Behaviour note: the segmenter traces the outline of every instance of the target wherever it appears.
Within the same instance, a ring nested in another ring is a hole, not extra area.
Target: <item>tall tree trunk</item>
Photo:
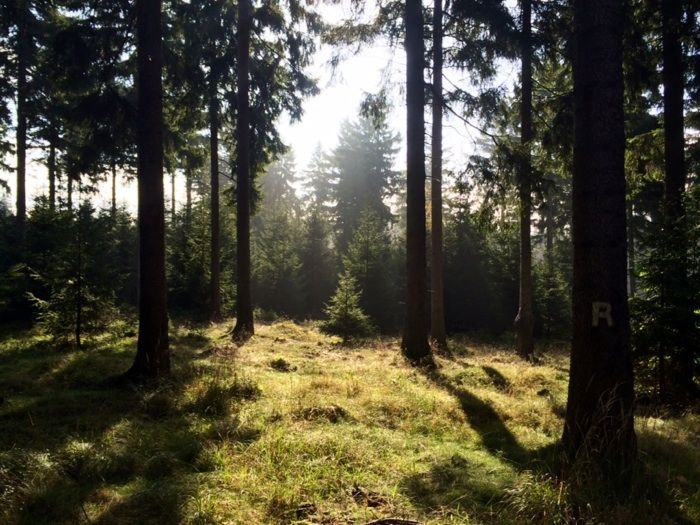
[[[72,210],[73,206],[73,179],[69,174],[67,177],[67,207],[69,211]]]
[[[186,201],[185,210],[185,220],[188,227],[191,225],[192,205],[192,186],[193,182],[192,173],[192,169],[188,166],[185,170]]]
[[[573,236],[573,334],[567,409],[563,441],[571,456],[584,455],[609,462],[614,465],[624,465],[634,457],[636,443],[633,422],[633,376],[629,337],[630,333],[626,283],[626,228],[624,155],[625,149],[622,64],[622,32],[624,28],[621,3],[617,0],[574,0],[574,111]]]
[[[430,361],[431,355],[429,344],[426,315],[426,247],[425,190],[424,115],[424,95],[423,62],[424,53],[422,9],[421,0],[406,0],[405,15],[406,34],[405,43],[407,62],[407,132],[407,265],[406,310],[401,348],[406,358],[415,364]]]
[[[175,221],[176,209],[176,173],[174,169],[171,174],[170,180],[171,186],[171,196],[170,209],[171,221]]]
[[[161,0],[137,0],[136,7],[138,78],[137,76],[138,104],[137,143],[138,153],[138,213],[139,235],[139,329],[137,353],[133,364],[127,375],[139,378],[155,378],[168,374],[170,370],[165,265],[165,236],[163,168],[162,55]]]
[[[682,34],[681,27],[684,4],[679,0],[661,0],[662,22],[664,110],[665,177],[664,214],[666,231],[664,242],[667,250],[664,259],[674,261],[664,272],[664,295],[670,306],[677,309],[675,332],[683,334],[682,339],[668,342],[673,349],[671,357],[673,380],[668,382],[678,390],[677,397],[697,396],[698,390],[694,381],[696,344],[692,335],[694,327],[691,299],[688,295],[687,235],[683,197],[685,192],[686,178],[684,130],[684,60],[681,40]]]
[[[249,95],[249,55],[252,8],[249,0],[240,0],[238,6],[238,19],[237,80],[238,84],[236,137],[237,193],[237,299],[237,318],[233,333],[234,339],[245,340],[254,335],[254,324],[251,291],[250,211],[250,177],[250,118]]]
[[[17,187],[16,192],[16,212],[17,228],[21,239],[24,239],[26,223],[26,152],[27,130],[27,78],[29,47],[29,37],[28,24],[29,12],[26,0],[19,0],[17,4],[18,16],[17,39],[17,70],[16,115],[17,119],[16,134]]]
[[[554,307],[552,297],[552,291],[554,287],[554,270],[555,266],[554,261],[554,207],[551,201],[554,198],[550,195],[545,208],[545,226],[546,230],[545,247],[546,275],[546,284],[548,291],[546,309],[547,319],[546,332],[547,336],[551,336],[554,313]]]
[[[211,223],[210,294],[210,320],[216,322],[221,320],[220,273],[220,220],[219,187],[219,159],[218,155],[219,127],[219,106],[216,82],[212,80],[212,88],[210,96],[209,112],[210,128],[210,149]]]
[[[632,200],[628,199],[627,204],[628,252],[628,292],[630,297],[634,298],[636,294],[636,258],[635,241],[634,218],[634,208]]]
[[[117,207],[116,200],[116,193],[117,179],[116,164],[112,161],[111,170],[111,216],[113,220],[116,216]]]
[[[442,0],[434,0],[433,27],[433,93],[432,116],[431,169],[431,282],[432,293],[431,298],[431,338],[436,347],[442,350],[447,349],[444,303],[443,231],[442,206],[442,98],[443,52],[442,34],[443,12]]]
[[[49,208],[51,212],[55,212],[56,196],[56,140],[52,134],[49,145],[48,166],[49,190]]]
[[[82,227],[82,218],[81,201],[82,187],[80,179],[78,181],[78,207],[75,219],[77,248],[76,267],[75,292],[75,312],[76,316],[75,329],[75,344],[79,350],[82,346],[82,342],[81,338],[82,332],[83,308],[83,250]]]
[[[532,125],[532,81],[531,18],[531,0],[522,0],[521,59],[521,81],[522,85],[521,102],[521,141],[523,157],[520,161],[518,178],[519,182],[520,220],[520,269],[519,292],[519,308],[514,324],[516,332],[516,349],[519,355],[529,360],[534,357],[533,324],[533,292],[532,269],[531,226],[531,142],[533,134]]]
[[[664,119],[665,165],[665,193],[664,197],[666,212],[672,221],[677,221],[685,215],[683,202],[686,180],[685,158],[683,98],[684,94],[684,75],[683,52],[681,42],[681,32],[682,2],[675,0],[662,0],[663,51]]]

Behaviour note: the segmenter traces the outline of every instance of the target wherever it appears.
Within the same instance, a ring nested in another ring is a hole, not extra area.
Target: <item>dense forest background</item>
[[[691,523],[700,520],[698,420],[700,342],[700,4],[697,0],[487,0],[343,2],[336,6],[291,0],[85,0],[0,0],[0,485],[0,521],[11,523],[402,523]],[[306,145],[319,144],[309,162],[299,163],[280,129],[303,118],[306,103],[323,88],[311,72],[321,47],[328,53],[330,73],[342,71],[344,59],[375,46],[392,51],[402,78],[387,70],[376,90],[365,94],[350,118],[324,117],[339,124],[337,140],[309,135]],[[455,125],[473,138],[468,156],[451,155]],[[136,195],[126,203],[117,200],[120,188],[136,183]],[[30,194],[38,178],[46,191]]]
[[[137,305],[137,249],[135,217],[116,203],[115,186],[135,176],[135,52],[130,3],[11,2],[2,5],[2,146],[5,172],[17,177],[15,195],[5,194],[1,210],[0,306],[4,322],[35,323],[57,338],[76,342],[101,330],[117,316],[132,316]],[[350,276],[374,333],[397,334],[402,322],[405,274],[405,192],[396,159],[402,136],[388,125],[386,113],[397,98],[389,88],[367,98],[356,119],[343,123],[336,146],[327,152],[318,148],[308,166],[298,166],[274,127],[282,112],[300,118],[304,99],[319,89],[305,71],[320,40],[341,49],[382,39],[396,46],[401,30],[399,4],[381,4],[370,24],[354,22],[328,26],[311,6],[264,4],[256,9],[251,51],[252,294],[259,318],[321,319],[342,275]],[[518,60],[522,51],[517,8],[455,3],[439,31],[425,21],[431,35],[443,34],[445,67],[468,73],[471,86],[448,85],[440,97],[439,111],[462,119],[483,136],[475,153],[444,175],[444,316],[448,332],[478,331],[496,335],[509,333],[519,306],[523,195],[529,207],[526,219],[531,233],[532,325],[536,338],[570,336],[572,256],[571,245],[572,99],[570,11],[562,1],[536,4],[529,36],[532,127],[528,192],[524,194],[521,166],[524,152],[518,133],[523,77],[510,88],[498,84],[498,65]],[[235,138],[236,78],[236,5],[214,1],[191,4],[164,3],[164,59],[165,173],[185,179],[185,204],[166,203],[168,308],[176,317],[199,321],[233,314],[236,301],[236,174]],[[684,89],[686,180],[681,192],[686,228],[680,240],[668,234],[665,220],[664,85],[661,12],[641,0],[626,3],[625,72],[628,286],[632,309],[633,343],[642,382],[659,395],[667,388],[665,360],[673,357],[697,329],[700,190],[698,179],[697,11],[691,2],[674,34],[683,50],[677,73]],[[46,166],[49,194],[35,196],[28,211],[25,191],[28,150]],[[108,180],[113,186],[111,208],[97,209],[94,190]],[[427,79],[436,74],[426,56]]]

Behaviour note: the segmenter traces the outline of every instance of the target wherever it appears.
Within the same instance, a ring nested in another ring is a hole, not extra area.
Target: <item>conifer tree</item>
[[[317,211],[312,211],[305,221],[299,256],[300,262],[300,276],[304,314],[313,317],[318,317],[322,313],[323,305],[333,292],[336,270],[335,260],[331,251],[328,228]]]
[[[137,48],[138,70],[137,86],[138,92],[138,127],[137,131],[138,169],[139,273],[139,331],[136,358],[126,377],[154,379],[170,373],[170,363],[165,266],[165,236],[163,167],[162,57],[161,0],[138,0],[136,6]]]
[[[343,253],[348,245],[364,211],[369,208],[384,225],[388,225],[393,216],[386,200],[396,194],[398,177],[392,166],[397,149],[398,136],[391,132],[385,119],[381,119],[376,123],[365,117],[361,117],[355,122],[345,122],[341,127],[339,142],[329,159],[332,166],[329,197],[335,204],[333,212],[339,252]]]
[[[372,330],[369,318],[362,310],[360,306],[360,294],[356,281],[347,270],[340,276],[338,286],[333,296],[324,311],[328,319],[321,323],[321,330],[326,333],[341,336],[344,344],[351,339],[365,337],[371,334]]]
[[[385,227],[374,212],[368,209],[364,211],[347,250],[343,265],[346,271],[354,278],[360,289],[360,305],[380,330],[387,332],[396,328],[395,316],[392,309],[396,303],[397,295],[393,287],[392,275],[394,269],[392,265],[391,241]]]
[[[633,414],[633,376],[630,349],[630,331],[626,284],[626,225],[624,155],[625,151],[622,62],[622,5],[615,0],[577,0],[574,4],[574,116],[575,128],[573,198],[573,242],[574,246],[573,289],[573,334],[568,399],[563,442],[572,458],[584,455],[618,466],[627,464],[636,453]]]
[[[663,67],[662,65],[664,122],[664,154],[665,164],[664,193],[665,253],[661,255],[668,264],[663,270],[664,280],[662,298],[674,307],[676,318],[673,322],[680,337],[669,344],[678,347],[671,352],[673,372],[672,382],[679,386],[677,398],[689,397],[694,399],[700,392],[694,380],[695,374],[697,345],[689,335],[695,331],[691,302],[688,293],[687,229],[684,205],[685,189],[687,178],[685,155],[684,97],[685,67],[682,44],[683,3],[679,1],[663,0],[661,4]]]
[[[251,289],[250,205],[251,195],[250,110],[249,90],[250,38],[252,19],[252,8],[250,0],[240,0],[238,6],[237,38],[237,89],[236,122],[236,158],[237,256],[236,323],[233,330],[233,337],[244,342],[254,334],[253,308]]]
[[[523,148],[518,168],[518,184],[520,212],[520,268],[519,307],[515,322],[517,352],[526,359],[532,359],[534,354],[533,329],[533,291],[531,231],[532,186],[531,143],[533,137],[532,122],[532,67],[531,0],[521,0],[521,100],[520,123],[521,144]]]
[[[443,11],[442,0],[434,0],[433,27],[433,64],[432,105],[431,180],[431,315],[431,340],[441,350],[447,350],[444,302],[443,224],[442,181],[442,127],[443,105]]]
[[[406,358],[414,363],[425,363],[431,356],[428,340],[428,331],[426,315],[426,242],[425,201],[424,103],[423,60],[424,55],[423,26],[421,0],[406,0],[405,10],[407,70],[406,90],[407,104],[407,247],[406,252],[407,264],[406,309],[401,347]]]

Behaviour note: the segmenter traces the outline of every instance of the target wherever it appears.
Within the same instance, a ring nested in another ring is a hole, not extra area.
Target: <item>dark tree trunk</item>
[[[210,320],[216,322],[221,320],[220,273],[220,227],[219,182],[219,159],[218,155],[219,129],[219,108],[216,83],[213,81],[209,107],[210,131],[210,146],[211,222],[210,295]]]
[[[51,212],[55,212],[56,196],[56,139],[52,136],[49,144],[48,167],[49,189],[49,207]]]
[[[554,307],[552,297],[552,292],[554,284],[554,270],[555,266],[554,261],[554,207],[551,201],[554,198],[550,196],[545,208],[545,226],[546,230],[545,249],[546,275],[547,280],[546,285],[548,289],[546,309],[547,318],[546,331],[547,336],[551,336],[554,313]]]
[[[168,374],[170,370],[165,265],[165,231],[163,177],[163,156],[162,69],[161,0],[137,0],[136,7],[138,78],[137,76],[138,104],[137,144],[138,150],[138,208],[139,242],[139,330],[136,359],[127,375],[138,378],[156,378]]]
[[[666,377],[666,353],[663,345],[659,345],[657,349],[657,368],[656,372],[657,378],[657,396],[660,401],[664,403],[668,401],[668,391]]]
[[[683,197],[686,182],[683,103],[684,89],[684,75],[683,52],[681,42],[681,31],[682,3],[678,0],[662,0],[663,48],[664,122],[665,154],[665,202],[666,212],[670,220],[676,222],[685,215],[683,203]]]
[[[677,398],[696,397],[698,393],[694,380],[695,372],[695,354],[697,347],[692,336],[694,329],[692,301],[688,294],[687,231],[683,198],[685,192],[686,178],[684,128],[684,59],[681,41],[683,4],[680,0],[662,0],[663,85],[665,164],[664,214],[666,230],[664,242],[669,253],[665,254],[664,260],[672,260],[673,264],[664,269],[663,293],[670,306],[677,309],[675,332],[683,334],[682,338],[669,344],[676,347],[671,355],[669,370],[673,375],[671,383],[678,390]]]
[[[185,221],[188,228],[191,224],[192,206],[192,186],[193,182],[192,175],[192,170],[188,166],[185,170],[186,201],[185,208]]]
[[[514,324],[516,332],[516,349],[519,355],[529,360],[533,358],[534,352],[533,329],[533,292],[532,269],[531,226],[531,164],[532,116],[531,11],[531,0],[522,0],[521,67],[521,81],[522,85],[521,102],[521,141],[523,157],[520,161],[518,177],[520,209],[520,269],[519,292],[519,308]]]
[[[627,200],[627,217],[628,239],[628,291],[631,298],[635,297],[636,293],[636,259],[635,242],[634,219],[634,209],[632,200]]]
[[[26,223],[26,152],[27,130],[27,78],[29,47],[29,41],[28,22],[29,14],[26,0],[20,0],[17,4],[18,15],[17,38],[17,70],[16,115],[17,119],[16,132],[17,185],[16,192],[16,213],[17,227],[20,238],[24,239]]]
[[[176,209],[176,175],[175,171],[173,171],[170,178],[171,188],[171,196],[170,209],[171,221],[175,221]]]
[[[113,162],[111,166],[111,215],[113,220],[116,216],[117,207],[116,200],[116,193],[117,179],[116,164]]]
[[[75,295],[76,316],[75,331],[75,344],[79,350],[82,346],[82,341],[81,337],[82,333],[83,307],[83,250],[82,227],[82,219],[81,200],[82,188],[80,180],[78,180],[78,205],[77,214],[75,218],[77,251],[76,264]]]
[[[624,154],[625,150],[622,62],[622,4],[617,0],[575,0],[574,5],[574,131],[575,137],[573,187],[573,333],[567,410],[563,441],[571,457],[584,455],[616,465],[624,465],[634,457],[636,443],[633,422],[633,377],[629,338],[630,334],[626,284],[626,226]]]
[[[249,55],[252,8],[249,0],[240,0],[238,6],[238,50],[237,78],[238,84],[236,137],[237,193],[237,288],[237,318],[233,333],[234,339],[245,340],[254,335],[254,324],[251,291],[250,213],[250,174],[250,118],[249,95]]]
[[[426,312],[426,237],[425,210],[425,164],[424,141],[424,96],[423,63],[424,52],[422,11],[421,0],[406,0],[405,15],[406,35],[405,42],[407,61],[407,203],[407,265],[406,310],[401,347],[404,355],[413,363],[420,363],[430,360],[431,355],[428,339]]]
[[[72,210],[73,206],[73,178],[69,175],[67,178],[67,206],[68,210]]]
[[[431,338],[436,347],[442,350],[447,349],[444,303],[443,232],[442,211],[442,84],[443,54],[442,33],[443,13],[442,0],[434,0],[433,27],[433,85],[431,161],[431,275],[432,279],[431,310]]]

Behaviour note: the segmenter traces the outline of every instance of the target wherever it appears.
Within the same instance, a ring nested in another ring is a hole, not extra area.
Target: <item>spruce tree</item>
[[[577,0],[574,4],[574,116],[575,130],[573,191],[573,243],[574,247],[573,288],[573,331],[568,399],[563,442],[571,457],[588,456],[617,466],[627,464],[635,454],[635,442],[633,411],[633,376],[630,349],[630,331],[626,284],[626,226],[624,158],[625,150],[622,61],[622,6],[615,0]]]
[[[518,170],[518,186],[520,213],[520,258],[519,307],[515,322],[517,352],[526,359],[532,359],[534,355],[533,326],[533,290],[531,233],[532,180],[531,152],[533,135],[532,110],[532,61],[531,0],[521,0],[521,93],[520,130],[522,150]]]
[[[313,212],[306,218],[303,231],[299,257],[300,263],[300,280],[304,315],[316,318],[321,315],[324,304],[332,294],[335,282],[336,262],[331,250],[328,228],[317,212]]]
[[[398,297],[393,286],[392,273],[393,275],[391,241],[387,231],[375,213],[369,209],[364,211],[347,250],[343,263],[344,268],[356,281],[360,289],[360,306],[370,317],[375,325],[384,332],[388,332],[396,328],[396,321],[394,310]]]
[[[443,94],[443,9],[442,0],[434,0],[433,27],[433,64],[432,105],[431,180],[431,322],[431,340],[438,348],[444,351],[447,347],[444,301],[444,272],[442,178],[442,136]]]
[[[357,283],[348,270],[340,276],[337,289],[324,311],[328,319],[322,322],[320,326],[324,333],[341,336],[344,344],[352,339],[366,337],[372,333],[372,327],[369,319],[360,306],[360,294]]]
[[[369,208],[385,226],[392,220],[392,213],[386,201],[397,192],[398,173],[394,171],[392,166],[397,149],[398,138],[389,128],[386,120],[382,118],[376,123],[365,117],[360,117],[356,122],[346,121],[341,127],[338,142],[329,159],[332,167],[328,198],[336,203],[333,210],[338,249],[342,254],[348,245],[364,211]]]
[[[136,358],[126,377],[154,379],[170,373],[170,363],[165,266],[165,230],[163,184],[163,153],[162,68],[161,0],[138,0],[136,6],[137,48],[138,70],[137,86],[138,92],[138,127],[137,131],[138,163],[139,278],[139,330]]]
[[[250,41],[252,20],[252,8],[250,0],[241,0],[238,5],[237,38],[237,90],[236,123],[236,200],[237,256],[236,321],[233,331],[233,338],[244,341],[251,337],[254,333],[253,307],[251,289],[250,201],[251,197],[251,161],[250,148],[251,144],[250,129],[251,124],[249,90]]]
[[[407,60],[407,78],[406,82],[407,106],[407,244],[406,254],[407,262],[406,309],[401,347],[406,358],[413,363],[422,364],[431,360],[426,313],[426,247],[425,184],[424,119],[424,97],[423,64],[424,50],[421,0],[406,0],[405,14],[406,34],[405,41]]]

